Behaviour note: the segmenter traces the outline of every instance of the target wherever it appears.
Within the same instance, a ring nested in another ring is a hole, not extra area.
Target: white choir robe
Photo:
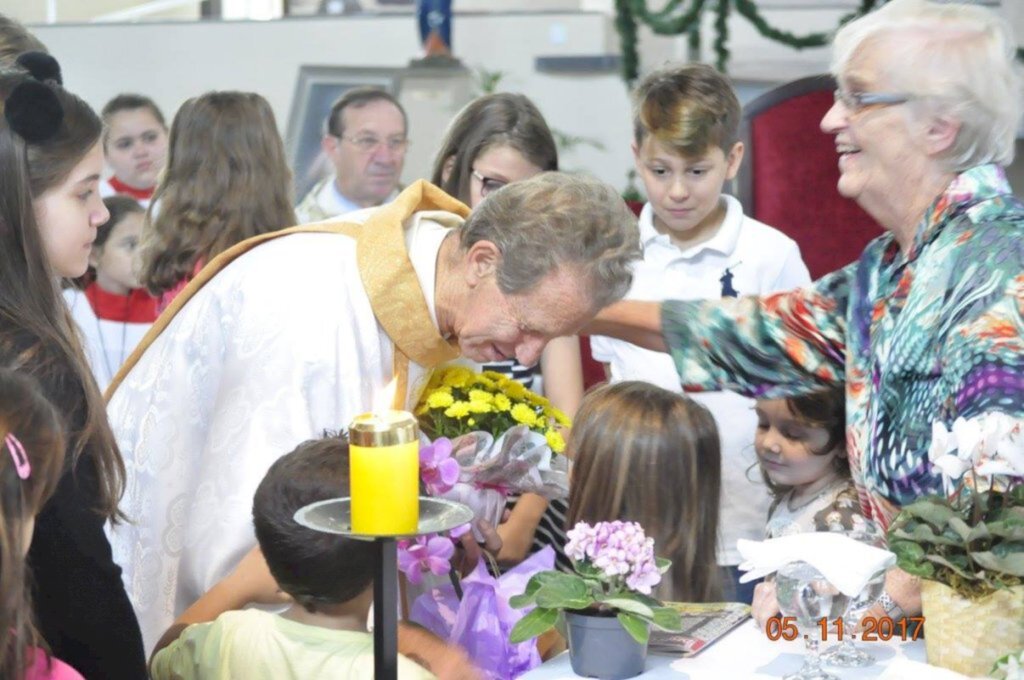
[[[229,572],[255,543],[251,515],[254,492],[271,464],[304,440],[320,436],[325,429],[346,429],[353,417],[372,409],[393,377],[393,342],[377,322],[357,267],[355,238],[335,233],[297,233],[273,239],[241,255],[198,290],[147,349],[109,399],[109,417],[127,466],[127,489],[121,507],[131,521],[112,529],[113,558],[123,567],[127,591],[138,616],[148,654],[172,620]],[[442,239],[463,220],[450,212],[416,212],[406,223],[406,244],[436,332],[437,322],[434,300],[436,261]],[[430,376],[424,367],[410,361],[407,407]],[[345,216],[344,222],[363,222],[376,208]]]
[[[151,323],[123,322],[98,318],[84,292],[73,288],[63,290],[63,297],[80,332],[86,356],[100,392],[104,392],[124,360],[143,338],[151,326]]]

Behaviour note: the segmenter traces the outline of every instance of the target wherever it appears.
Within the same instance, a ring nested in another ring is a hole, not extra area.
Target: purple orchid
[[[458,480],[461,470],[459,464],[452,456],[452,444],[450,440],[442,437],[437,439],[430,445],[421,447],[419,455],[420,459],[420,473],[428,494],[432,496],[438,496],[450,491]]]
[[[421,583],[424,572],[429,571],[437,576],[447,574],[450,568],[450,561],[456,548],[449,537],[434,535],[418,536],[411,540],[403,540],[398,542],[398,552],[397,557],[398,567],[408,578],[411,583],[416,584]]]

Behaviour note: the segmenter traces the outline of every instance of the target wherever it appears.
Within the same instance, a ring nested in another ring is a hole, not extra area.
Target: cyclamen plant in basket
[[[904,507],[889,529],[890,548],[897,555],[899,568],[917,576],[945,584],[964,597],[976,598],[1010,587],[1024,584],[1024,422],[1001,413],[990,413],[973,419],[956,419],[950,432],[939,422],[934,423],[932,442],[928,454],[933,466],[943,473],[946,495],[924,498]]]
[[[630,636],[640,644],[647,644],[650,625],[665,630],[679,630],[681,624],[679,613],[650,596],[652,591],[672,564],[669,560],[655,557],[653,539],[646,536],[641,526],[634,522],[612,521],[590,525],[582,521],[568,532],[565,552],[572,562],[575,573],[548,571],[537,574],[529,581],[523,594],[511,599],[510,604],[518,608],[534,606],[533,610],[519,621],[512,631],[511,640],[517,642],[539,635],[554,627],[561,611],[614,616]]]
[[[889,529],[889,544],[900,568],[923,579],[921,587],[922,614],[926,620],[926,650],[928,662],[971,676],[987,674],[995,660],[1024,646],[1024,422],[1000,413],[990,413],[971,419],[957,419],[949,432],[942,423],[934,423],[929,458],[943,476],[946,494],[923,498],[902,508]]]

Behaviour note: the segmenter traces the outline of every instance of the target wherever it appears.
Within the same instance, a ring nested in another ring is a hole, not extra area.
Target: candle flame
[[[376,416],[382,416],[392,409],[394,402],[398,384],[397,385],[397,377],[391,380],[383,389],[375,395],[373,402],[373,414]]]

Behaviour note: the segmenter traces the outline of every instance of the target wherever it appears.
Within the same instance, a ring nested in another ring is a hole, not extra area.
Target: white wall
[[[300,64],[401,67],[420,55],[415,20],[411,15],[358,16],[331,18],[301,18],[264,22],[204,22],[30,26],[63,64],[67,86],[97,107],[119,91],[137,91],[151,95],[169,116],[184,99],[214,88],[258,91],[272,103],[282,132],[286,127]],[[605,152],[584,148],[564,158],[566,168],[585,168],[621,189],[631,163],[629,151],[629,107],[624,84],[616,73],[589,75],[551,75],[534,72],[535,55],[604,54],[616,41],[609,17],[596,13],[456,16],[453,29],[454,50],[467,66],[506,72],[501,88],[525,93],[534,99],[552,126],[570,134],[598,138],[608,147]],[[415,145],[438,146],[440,130],[417,130],[413,120],[410,134]]]

